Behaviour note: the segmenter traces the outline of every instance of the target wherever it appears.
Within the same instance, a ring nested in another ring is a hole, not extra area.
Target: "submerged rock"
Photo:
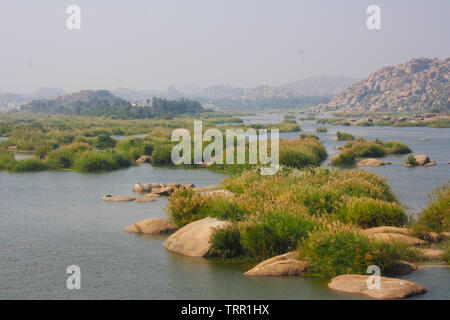
[[[427,289],[413,282],[396,278],[380,277],[380,288],[369,289],[367,281],[370,276],[368,275],[347,274],[338,276],[332,279],[328,286],[331,289],[343,292],[350,293],[363,294],[376,299],[397,299],[404,298],[409,296],[426,292]]]
[[[358,166],[372,166],[376,167],[384,165],[388,165],[392,163],[390,162],[385,162],[378,159],[372,158],[367,158],[369,159],[364,159],[358,162],[357,165]]]
[[[207,256],[211,249],[212,244],[210,242],[211,235],[216,228],[224,228],[232,225],[232,222],[220,221],[215,218],[208,217],[203,219],[193,222],[183,227],[170,236],[163,244],[166,249],[173,252],[189,256],[202,257]]]
[[[154,197],[138,197],[140,198],[136,198],[135,202],[152,202],[156,201],[156,198]]]
[[[134,224],[123,229],[123,231],[136,233],[149,234],[161,234],[170,233],[177,230],[179,228],[174,223],[168,220],[159,218],[153,218],[149,219],[143,220]]]
[[[136,200],[136,197],[126,196],[116,196],[106,195],[102,197],[102,200],[107,201],[117,202],[134,201]]]
[[[269,259],[262,262],[250,270],[244,273],[244,275],[249,276],[295,276],[303,274],[307,271],[308,263],[304,261],[297,260],[298,254],[297,252],[292,252],[284,254]]]

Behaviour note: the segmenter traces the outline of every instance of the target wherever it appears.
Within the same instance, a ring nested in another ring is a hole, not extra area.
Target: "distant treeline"
[[[331,100],[331,96],[301,96],[299,97],[274,97],[254,99],[239,99],[225,98],[212,100],[212,103],[224,110],[235,110],[243,108],[255,110],[268,109],[285,109],[304,108],[327,103]],[[198,98],[199,101],[210,101],[207,99]]]
[[[72,101],[63,105],[54,100],[33,100],[24,110],[38,113],[42,113],[89,116],[94,117],[107,117],[115,119],[136,119],[159,118],[170,119],[177,115],[184,114],[200,113],[206,111],[198,101],[194,101],[182,98],[178,100],[169,100],[153,97],[151,106],[134,106],[122,99],[118,98],[113,100],[107,99],[100,99],[96,98],[85,101]]]

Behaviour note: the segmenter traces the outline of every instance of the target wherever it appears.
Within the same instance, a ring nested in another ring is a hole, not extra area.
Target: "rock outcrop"
[[[372,158],[367,158],[369,159],[364,159],[358,162],[357,165],[358,166],[371,166],[376,167],[384,165],[388,165],[392,163],[390,162],[386,162],[378,159]]]
[[[375,233],[371,235],[370,236],[377,240],[390,241],[398,241],[403,242],[409,245],[416,246],[426,245],[428,243],[427,242],[421,239],[402,234],[396,233]]]
[[[250,270],[244,273],[244,275],[249,276],[295,276],[303,274],[307,271],[308,263],[304,261],[299,261],[297,258],[299,253],[295,252],[290,252],[269,259],[262,262]]]
[[[193,222],[183,227],[170,236],[163,244],[166,249],[173,252],[189,256],[200,257],[204,257],[209,254],[211,247],[210,239],[211,235],[216,228],[224,228],[232,225],[232,222],[220,221],[215,218],[208,217],[203,219]]]
[[[413,59],[406,63],[394,67],[390,66],[381,68],[370,76],[342,92],[336,96],[328,103],[317,107],[318,111],[362,112],[411,111],[423,112],[431,109],[448,110],[449,106],[448,93],[450,90],[450,57],[444,60],[420,58],[418,59]]]
[[[164,234],[174,232],[179,228],[174,223],[168,220],[159,218],[152,218],[150,219],[143,220],[134,224],[123,229],[123,231],[135,233],[150,234]]]
[[[443,256],[445,252],[443,250],[439,249],[421,248],[422,249],[418,249],[421,257],[426,260],[442,260]]]
[[[373,298],[380,299],[401,299],[409,296],[426,292],[426,288],[410,281],[394,278],[380,277],[380,288],[369,289],[368,282],[369,275],[346,274],[338,276],[332,279],[328,286],[330,288],[342,292],[360,294],[366,295]]]
[[[136,201],[136,197],[128,196],[118,196],[106,195],[102,197],[102,200],[106,201],[117,202]]]
[[[147,164],[151,162],[151,157],[147,155],[142,155],[135,161],[137,165],[138,164]]]
[[[397,263],[392,271],[393,274],[401,276],[410,274],[411,273],[417,270],[417,266],[414,264],[409,262],[403,261],[402,261],[397,262]]]

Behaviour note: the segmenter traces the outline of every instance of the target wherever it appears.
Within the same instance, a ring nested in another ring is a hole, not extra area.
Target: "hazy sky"
[[[59,86],[69,91],[84,89],[112,89],[118,87],[127,87],[135,89],[164,89],[171,85],[197,84],[203,86],[218,84],[230,84],[235,86],[276,85],[308,77],[326,75],[332,76],[365,77],[381,66],[403,63],[414,57],[432,57],[445,58],[450,56],[450,0],[341,0],[314,1],[286,0],[136,0],[121,1],[101,0],[41,0],[37,1],[13,0],[0,0],[0,91],[28,92],[44,86]],[[371,31],[366,28],[366,9],[371,3],[381,7],[381,30]],[[81,6],[81,30],[66,29],[67,7],[72,4]]]

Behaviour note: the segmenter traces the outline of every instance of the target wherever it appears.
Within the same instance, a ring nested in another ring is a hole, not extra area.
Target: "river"
[[[244,277],[241,273],[249,268],[248,264],[213,261],[201,258],[186,257],[166,251],[163,247],[164,236],[144,236],[122,232],[123,228],[140,220],[152,217],[165,217],[164,208],[168,202],[165,197],[149,203],[115,203],[101,201],[103,194],[130,195],[132,185],[138,182],[183,183],[193,183],[199,187],[218,183],[227,176],[204,169],[153,168],[150,164],[107,173],[91,174],[58,171],[27,173],[14,173],[0,172],[0,299],[360,299],[364,297],[335,292],[328,289],[326,280],[306,277]],[[318,133],[330,154],[334,154],[333,146],[343,143],[331,140],[337,130],[372,139],[376,137],[386,140],[400,140],[409,145],[415,153],[427,154],[439,165],[427,168],[406,168],[402,164],[406,156],[388,157],[392,165],[368,169],[386,177],[394,191],[412,214],[426,205],[427,194],[436,186],[448,182],[450,174],[450,129],[370,127],[348,127],[328,126],[328,133]],[[404,277],[428,288],[428,292],[413,299],[450,299],[450,268],[427,268]],[[65,269],[70,265],[78,265],[81,270],[81,290],[67,290]],[[301,122],[303,132],[315,133],[314,122]],[[291,138],[297,137],[299,133],[283,133],[280,137]],[[280,121],[277,117],[270,116],[269,121]],[[250,116],[245,121],[254,121]],[[419,140],[428,137],[428,142]]]

